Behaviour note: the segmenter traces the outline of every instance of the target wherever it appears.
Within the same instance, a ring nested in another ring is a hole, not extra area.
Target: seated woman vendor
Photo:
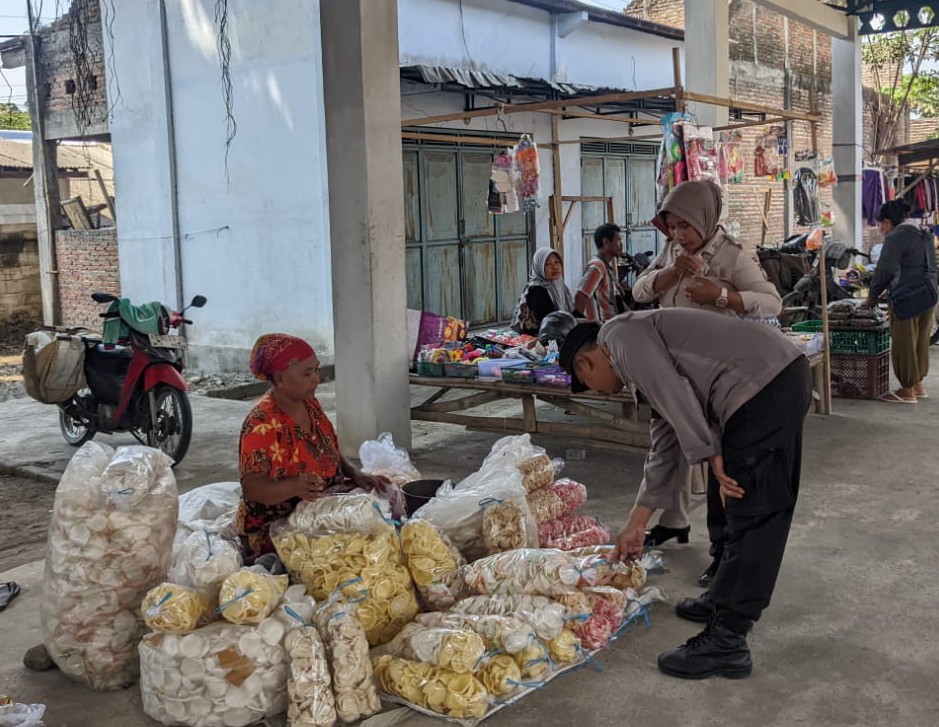
[[[262,554],[275,552],[269,534],[270,523],[289,516],[301,501],[315,499],[325,494],[371,491],[392,502],[393,510],[397,511],[401,494],[386,478],[366,476],[341,455],[335,430],[315,396],[320,381],[319,361],[312,347],[301,339],[285,334],[267,334],[258,339],[250,355],[249,368],[257,378],[271,382],[272,387],[245,418],[240,437],[240,465],[242,496],[238,516],[238,527],[247,564]]]
[[[541,322],[547,315],[556,311],[565,311],[576,315],[573,297],[563,281],[563,263],[559,254],[549,248],[541,248],[536,251],[531,262],[530,278],[517,303],[511,324],[511,328],[519,333],[537,336]]]

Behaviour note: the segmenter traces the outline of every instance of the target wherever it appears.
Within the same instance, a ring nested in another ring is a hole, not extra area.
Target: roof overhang
[[[508,1],[540,9],[554,15],[569,13],[586,13],[588,20],[647,33],[672,40],[684,41],[684,30],[657,23],[647,21],[628,15],[624,12],[619,13],[583,3],[576,0],[508,0]],[[623,4],[628,6],[629,0],[624,0]]]

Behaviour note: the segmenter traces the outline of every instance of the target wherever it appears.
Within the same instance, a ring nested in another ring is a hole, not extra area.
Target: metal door
[[[406,147],[404,151],[404,174],[408,307],[464,318],[477,326],[510,320],[518,296],[526,281],[532,228],[532,215],[521,213],[498,216],[489,215],[487,206],[488,184],[494,150],[463,149],[454,145],[429,145],[425,147]]]

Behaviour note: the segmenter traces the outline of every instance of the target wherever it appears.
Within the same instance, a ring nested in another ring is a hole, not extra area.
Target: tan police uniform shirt
[[[768,280],[756,256],[746,253],[740,243],[720,229],[699,252],[704,261],[701,276],[740,294],[744,305],[746,317],[759,318],[771,318],[781,313],[782,303],[776,287]],[[658,294],[654,290],[655,281],[662,270],[671,266],[684,251],[677,242],[670,241],[649,268],[639,276],[632,288],[633,297],[640,303],[653,303],[656,299],[663,308],[677,307],[698,308],[737,315],[735,311],[728,308],[722,310],[713,305],[700,305],[687,297],[686,288],[694,283],[694,276],[684,274],[676,285]]]
[[[674,478],[674,462],[682,456],[691,466],[722,452],[721,440],[723,429],[733,414],[803,353],[779,331],[772,327],[689,309],[664,309],[652,311],[626,312],[603,325],[597,340],[608,352],[614,371],[635,396],[639,392],[655,412],[650,424],[652,443],[645,463],[643,483],[636,503],[655,509],[667,509],[677,505],[685,481]]]

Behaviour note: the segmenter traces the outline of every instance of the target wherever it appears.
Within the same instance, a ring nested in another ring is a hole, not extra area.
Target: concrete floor
[[[655,668],[655,655],[695,634],[696,627],[675,617],[664,603],[652,611],[652,627],[631,632],[602,655],[603,671],[584,669],[565,676],[485,723],[492,726],[535,727],[581,723],[601,727],[640,724],[646,727],[729,725],[933,726],[939,723],[939,696],[935,687],[939,656],[939,582],[937,578],[939,501],[933,477],[939,469],[939,374],[929,381],[936,398],[911,406],[837,400],[833,417],[808,417],[802,493],[774,600],[750,639],[755,665],[753,676],[743,681],[684,682],[663,676]],[[33,674],[20,667],[21,653],[39,640],[37,613],[42,564],[34,563],[0,575],[0,582],[16,579],[25,592],[0,618],[0,693],[48,704],[47,722],[51,727],[134,726],[155,724],[142,715],[137,689],[98,695],[69,682],[57,672]],[[194,403],[197,425],[193,450],[178,472],[182,488],[233,477],[237,430],[247,404],[198,399]],[[0,404],[0,465],[39,463],[37,472],[54,478],[69,452],[59,441],[53,410],[26,402]],[[570,461],[566,474],[587,484],[591,495],[586,509],[613,527],[621,525],[635,494],[641,473],[642,456],[587,449],[583,461]],[[426,476],[460,476],[474,469],[497,437],[448,426],[415,423],[415,460]],[[666,545],[669,571],[655,580],[673,598],[694,593],[693,579],[707,563],[703,503],[695,503],[691,546]],[[562,457],[571,444],[543,437],[539,443]],[[416,714],[399,723],[415,727],[434,724],[434,720]],[[328,386],[321,393],[328,410],[334,399]]]

